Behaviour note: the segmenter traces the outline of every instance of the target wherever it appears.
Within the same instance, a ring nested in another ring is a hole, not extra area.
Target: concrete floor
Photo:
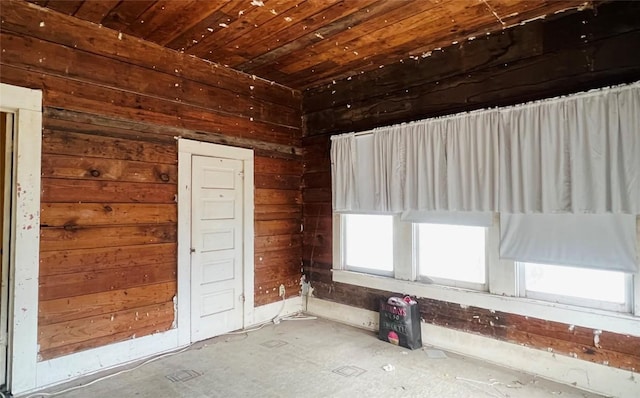
[[[325,320],[284,321],[276,325],[270,324],[255,332],[222,336],[196,344],[184,352],[152,362],[135,370],[101,381],[89,386],[55,396],[68,398],[137,397],[141,398],[178,397],[193,398],[216,397],[303,397],[307,398],[320,397],[443,397],[460,398],[466,397],[529,398],[560,396],[564,398],[599,397],[573,388],[449,353],[427,348],[412,351],[380,341],[373,333]],[[101,375],[97,375],[45,391],[51,393],[89,382]],[[392,364],[393,370],[387,371],[382,368]]]

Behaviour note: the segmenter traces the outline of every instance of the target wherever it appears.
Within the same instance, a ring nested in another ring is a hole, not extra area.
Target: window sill
[[[402,293],[418,297],[422,297],[459,304],[463,306],[471,306],[548,320],[562,323],[635,336],[640,336],[640,318],[629,314],[611,312],[531,299],[527,298],[503,296],[483,292],[403,280],[393,278],[333,269],[333,281],[342,283],[392,292]]]

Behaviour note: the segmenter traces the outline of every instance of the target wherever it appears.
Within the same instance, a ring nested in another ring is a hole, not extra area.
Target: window
[[[429,224],[421,223],[415,225],[415,231],[417,238],[417,258],[418,270],[420,277],[429,279],[442,284],[484,290],[486,289],[486,227],[437,224]]]
[[[488,231],[486,227],[413,222],[404,220],[398,215],[345,214],[337,216],[341,226],[340,244],[341,269],[362,273],[385,276],[391,276],[397,279],[425,282],[476,290],[487,290],[487,241],[486,236]]]
[[[501,217],[477,218],[447,214],[432,215],[403,213],[392,215],[335,214],[334,263],[334,280],[338,282],[450,301],[466,305],[476,305],[480,302],[485,308],[498,309],[539,317],[551,310],[557,313],[549,318],[561,321],[574,312],[578,318],[585,315],[584,308],[618,316],[640,315],[640,274],[636,272],[597,269],[553,264],[517,257],[513,260],[502,255],[502,240]],[[567,245],[563,251],[576,252],[578,246]],[[519,239],[529,249],[532,244],[532,239]],[[579,254],[592,253],[585,248]]]
[[[393,275],[393,216],[387,215],[371,215],[349,214],[344,216],[344,241],[345,245],[344,264],[346,269],[384,275]]]
[[[621,272],[581,268],[566,266],[531,263],[518,263],[520,268],[520,294],[526,297],[576,305],[615,311],[628,312],[630,309],[632,285],[632,275]]]

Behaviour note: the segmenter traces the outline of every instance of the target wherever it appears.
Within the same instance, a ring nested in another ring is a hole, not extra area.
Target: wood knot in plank
[[[90,174],[94,177],[99,177],[101,174],[99,170],[93,169],[90,172]]]
[[[74,231],[80,228],[79,227],[77,224],[76,224],[72,222],[68,222],[64,224],[63,227],[65,231]]]
[[[160,179],[164,182],[168,182],[170,179],[169,175],[165,173],[161,173],[160,175]]]

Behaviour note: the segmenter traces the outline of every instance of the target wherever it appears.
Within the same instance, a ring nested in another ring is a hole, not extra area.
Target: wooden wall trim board
[[[37,68],[53,76],[58,76],[83,82],[89,81],[106,86],[116,86],[125,91],[143,94],[147,96],[175,100],[176,97],[185,102],[201,108],[212,108],[212,102],[225,105],[215,107],[217,113],[249,118],[279,125],[292,126],[300,119],[300,110],[254,98],[253,96],[238,96],[235,92],[184,79],[177,79],[172,75],[159,72],[155,73],[154,84],[148,84],[147,79],[148,68],[136,65],[42,40],[22,36],[11,33],[1,33],[0,38],[3,44],[3,55],[10,58],[13,66],[29,69]],[[82,65],[94,65],[91,69],[83,68]],[[23,51],[26,47],[29,51]]]
[[[113,369],[120,365],[136,360],[158,354],[175,350],[183,346],[179,342],[178,329],[172,329],[168,331],[127,340],[96,348],[81,351],[64,356],[42,361],[37,363],[37,379],[34,385],[41,386],[48,386],[63,383],[75,378],[98,370]],[[258,325],[270,320],[282,309],[282,302],[278,301],[258,307],[254,309],[252,325]],[[281,316],[291,315],[301,310],[303,302],[299,296],[286,299]]]
[[[299,139],[294,137],[297,133],[293,129],[282,136],[271,133],[255,132],[260,139],[237,137],[232,137],[225,134],[171,126],[162,126],[137,119],[131,120],[114,117],[107,117],[86,112],[71,111],[59,108],[47,107],[44,115],[47,129],[60,130],[122,138],[133,138],[144,141],[156,141],[167,144],[174,143],[177,138],[184,138],[224,145],[230,145],[245,148],[254,149],[257,154],[264,156],[273,156],[277,158],[301,159],[301,151],[299,147]],[[166,152],[166,146],[162,146],[161,151]],[[168,159],[166,159],[157,162],[166,163]],[[175,164],[175,158],[170,163]]]
[[[3,73],[3,81],[11,84],[39,88],[49,87],[44,92],[47,106],[88,113],[99,113],[110,118],[141,121],[162,126],[176,127],[208,133],[228,135],[229,142],[233,142],[231,137],[248,138],[260,138],[265,141],[280,144],[294,143],[300,126],[285,126],[265,123],[261,121],[235,117],[174,100],[169,100],[123,91],[117,87],[105,87],[35,72],[2,63],[7,58],[1,58],[0,63]],[[110,106],[105,106],[104,98],[110,98]],[[207,135],[200,133],[202,138]],[[82,97],[75,94],[82,93]]]
[[[30,376],[34,378],[34,384],[32,389],[59,384],[81,376],[103,370],[113,369],[120,365],[130,363],[137,360],[172,351],[180,347],[178,343],[178,329],[172,329],[167,331],[138,337],[134,339],[128,339],[95,348],[79,351],[71,354],[37,362],[35,367],[36,371]],[[23,390],[19,395],[23,395],[29,390]]]
[[[303,261],[305,277],[312,285],[315,297],[335,303],[375,311],[378,298],[392,294],[391,289],[377,290],[338,282],[332,271],[333,261],[330,162],[330,136],[337,133],[370,129],[394,123],[423,119],[432,116],[471,110],[486,106],[505,105],[640,79],[640,3],[615,2],[599,6],[596,15],[590,10],[530,23],[458,45],[445,48],[415,62],[406,62],[305,91],[303,102],[305,133],[303,140],[304,172],[302,181],[303,225]],[[606,321],[586,331],[576,325],[569,334],[569,322],[524,316],[507,311],[497,314],[471,306],[465,309],[458,303],[427,297],[420,298],[423,320],[430,326],[465,333],[521,344],[545,352],[550,348],[560,357],[576,357],[585,362],[606,363],[612,368],[640,370],[640,335],[615,333],[607,329]],[[609,348],[593,347],[593,330],[601,330],[610,340]]]

